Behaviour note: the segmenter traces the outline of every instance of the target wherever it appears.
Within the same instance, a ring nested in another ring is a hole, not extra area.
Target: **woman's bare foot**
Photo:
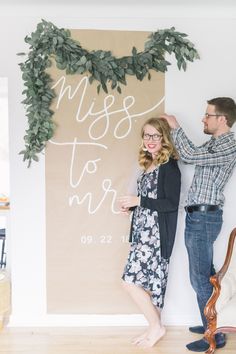
[[[155,345],[165,334],[166,332],[165,327],[161,326],[157,326],[150,328],[146,336],[143,340],[139,341],[138,346],[145,348],[151,347]]]
[[[145,332],[138,336],[132,339],[131,343],[135,345],[139,345],[138,344],[145,339],[149,332],[147,329]]]

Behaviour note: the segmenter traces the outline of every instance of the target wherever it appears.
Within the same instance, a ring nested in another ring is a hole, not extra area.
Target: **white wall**
[[[63,6],[19,7],[12,8],[6,6],[1,9],[0,22],[1,36],[0,77],[8,77],[9,81],[10,166],[11,213],[11,237],[10,256],[12,283],[12,313],[10,325],[39,325],[119,325],[144,324],[142,316],[98,316],[60,315],[54,316],[46,314],[45,263],[45,194],[44,159],[42,154],[39,163],[35,163],[29,170],[18,154],[24,147],[23,138],[27,125],[24,108],[21,103],[23,86],[18,65],[21,59],[15,54],[28,49],[23,38],[33,31],[42,18],[49,20],[59,27],[135,30],[153,31],[173,26],[189,35],[189,39],[194,42],[201,56],[201,60],[188,65],[186,73],[178,71],[174,58],[170,58],[173,63],[166,75],[166,112],[176,114],[188,134],[197,143],[204,141],[201,119],[205,109],[206,100],[216,96],[231,96],[236,100],[236,72],[235,68],[236,56],[235,38],[236,24],[235,8],[229,9],[215,8],[214,13],[211,8],[160,8],[152,6],[123,6],[112,7],[100,6],[71,8]],[[171,263],[166,303],[163,316],[166,323],[180,325],[197,323],[199,319],[195,298],[188,279],[188,268],[186,252],[183,241],[184,213],[181,210],[175,247]],[[226,245],[226,237],[234,225],[235,220],[233,202],[236,198],[235,173],[225,190],[226,200],[223,231],[216,243],[216,264],[221,265]],[[193,171],[191,167],[182,166],[183,176],[183,194],[189,184]]]
[[[7,78],[0,78],[0,197],[9,197],[9,152],[8,137],[9,136],[8,127],[8,82]],[[0,228],[5,228],[7,223],[6,212],[3,211],[0,216]]]

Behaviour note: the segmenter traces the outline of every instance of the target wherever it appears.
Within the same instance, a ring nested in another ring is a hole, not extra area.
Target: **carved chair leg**
[[[216,301],[219,297],[220,285],[218,282],[217,276],[215,275],[210,278],[210,281],[213,286],[213,292],[205,307],[204,312],[207,322],[207,329],[205,332],[204,336],[208,342],[209,344],[209,349],[205,352],[208,354],[212,354],[214,353],[216,348],[215,335],[217,327],[217,312],[215,306]]]
[[[207,351],[204,353],[209,354],[213,354],[215,352],[216,346],[215,336],[215,332],[212,327],[210,328],[209,326],[208,328],[205,332],[204,336],[208,342],[209,343],[209,347]],[[210,326],[210,324],[208,325]]]
[[[209,344],[209,349],[205,352],[208,354],[213,354],[215,351],[216,347],[215,336],[217,325],[217,313],[215,307],[215,301],[214,303],[215,298],[215,294],[213,292],[213,295],[211,299],[206,306],[204,312],[207,322],[207,329],[204,334],[205,339],[207,340]],[[212,307],[212,303],[213,301],[213,305]]]

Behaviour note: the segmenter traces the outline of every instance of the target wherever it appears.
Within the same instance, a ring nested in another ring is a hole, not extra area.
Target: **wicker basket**
[[[0,271],[0,330],[7,321],[10,313],[11,303],[11,291],[10,280],[8,276],[4,271]]]

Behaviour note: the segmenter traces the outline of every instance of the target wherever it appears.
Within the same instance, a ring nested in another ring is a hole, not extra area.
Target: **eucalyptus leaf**
[[[86,56],[82,56],[80,60],[81,64],[85,64],[87,61],[87,60]]]

